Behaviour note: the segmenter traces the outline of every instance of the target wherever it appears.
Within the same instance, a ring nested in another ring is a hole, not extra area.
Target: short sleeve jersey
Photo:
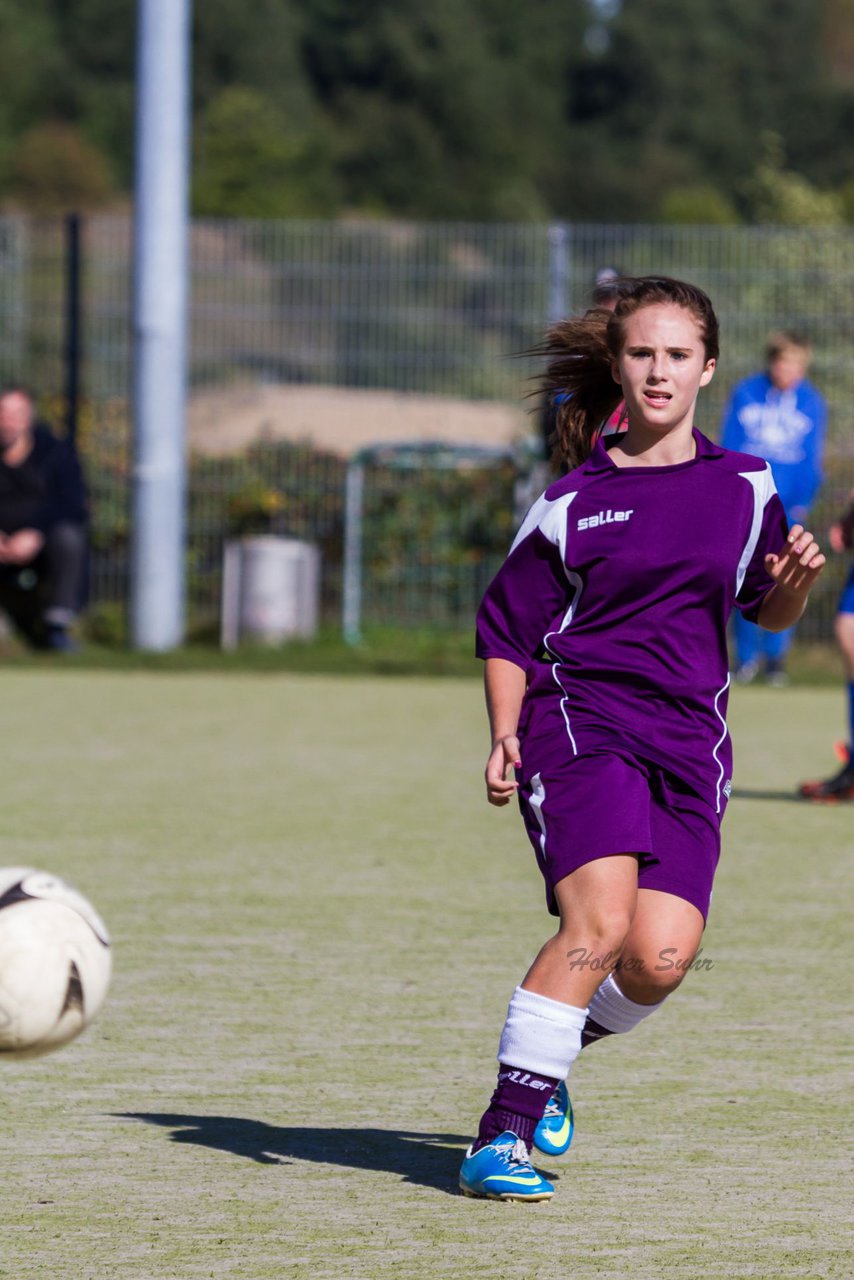
[[[669,769],[721,814],[729,794],[732,758],[726,719],[729,682],[726,625],[734,606],[753,621],[772,582],[764,567],[765,554],[781,550],[789,530],[769,467],[765,460],[721,449],[695,429],[696,453],[691,461],[667,467],[616,467],[601,439],[587,461],[552,485],[530,509],[506,560],[486,592],[477,619],[477,655],[507,659],[526,670],[527,690],[519,728],[526,771],[553,772],[569,757],[604,750],[626,752]]]

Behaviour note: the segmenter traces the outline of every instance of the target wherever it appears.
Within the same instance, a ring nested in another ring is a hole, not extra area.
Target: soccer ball
[[[95,1016],[105,999],[111,972],[111,958],[108,934],[98,914],[86,898],[62,880],[45,871],[14,867],[0,869],[0,1058],[17,1059],[39,1056],[56,1050],[77,1036]]]

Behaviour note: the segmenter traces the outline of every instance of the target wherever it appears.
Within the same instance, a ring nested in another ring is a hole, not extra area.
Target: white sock
[[[588,1013],[586,1009],[568,1005],[517,986],[510,1001],[497,1055],[500,1063],[544,1076],[560,1080],[566,1076],[581,1047],[581,1031]]]
[[[591,999],[588,1012],[590,1018],[608,1031],[619,1034],[629,1032],[640,1022],[661,1007],[664,1001],[649,1005],[638,1004],[623,995],[612,973],[604,980]]]

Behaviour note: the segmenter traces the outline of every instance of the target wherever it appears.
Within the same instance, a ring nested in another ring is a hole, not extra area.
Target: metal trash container
[[[234,649],[243,639],[274,645],[291,638],[310,638],[316,634],[319,614],[320,574],[320,552],[315,546],[298,540],[275,536],[253,536],[226,542],[224,550],[221,615],[221,645],[223,649]]]

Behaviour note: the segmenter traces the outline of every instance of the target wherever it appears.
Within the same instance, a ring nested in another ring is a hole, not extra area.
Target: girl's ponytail
[[[538,382],[547,402],[555,407],[556,434],[555,455],[572,469],[589,456],[603,424],[620,403],[623,392],[612,376],[613,357],[608,340],[608,329],[611,313],[607,309],[593,308],[583,316],[566,318],[553,325],[547,332],[544,340],[532,353],[546,357],[547,367]]]

